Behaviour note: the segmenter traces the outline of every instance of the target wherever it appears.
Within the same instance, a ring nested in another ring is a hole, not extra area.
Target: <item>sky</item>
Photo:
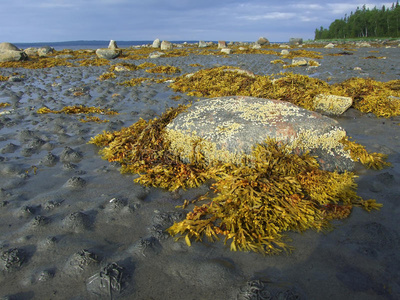
[[[395,1],[389,2],[350,0],[289,0],[277,0],[270,1],[264,0],[0,0],[0,42],[51,42],[84,40],[151,41],[155,39],[174,41],[214,41],[218,40],[233,41],[255,41],[260,37],[265,37],[272,42],[285,42],[292,38],[314,39],[315,28],[328,28],[333,21],[341,18],[365,4],[368,8],[390,6]]]

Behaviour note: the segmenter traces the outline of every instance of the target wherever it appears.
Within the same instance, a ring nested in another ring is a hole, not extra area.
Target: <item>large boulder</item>
[[[120,51],[120,50],[115,49],[101,48],[96,50],[96,54],[99,58],[108,59],[113,59],[119,56],[121,52]]]
[[[208,46],[206,42],[204,41],[199,41],[198,46],[200,48],[204,48]]]
[[[7,62],[16,61],[20,61],[28,59],[28,57],[25,52],[21,51],[11,50],[0,50],[0,62]]]
[[[3,50],[9,50],[16,51],[20,51],[20,49],[18,47],[11,43],[5,42],[1,43],[0,44],[0,51]]]
[[[115,40],[110,40],[108,47],[108,49],[116,49],[118,48],[117,44]]]
[[[256,42],[256,44],[261,45],[269,45],[270,43],[268,39],[264,37],[260,37]]]
[[[159,40],[158,38],[154,40],[152,44],[152,48],[160,48],[161,44],[160,38]]]
[[[173,47],[172,43],[168,41],[165,41],[165,40],[161,42],[161,44],[160,49],[163,50],[171,50]]]
[[[238,96],[208,99],[196,102],[184,112],[178,115],[166,128],[166,138],[171,144],[171,151],[180,157],[181,161],[188,162],[193,149],[193,145],[197,145],[197,149],[202,151],[208,164],[214,161],[231,162],[241,165],[243,157],[251,158],[251,153],[254,146],[270,138],[288,145],[289,149],[298,154],[308,152],[312,155],[316,156],[322,169],[332,171],[336,170],[340,172],[354,169],[354,163],[348,151],[344,150],[343,146],[339,141],[346,136],[345,130],[340,127],[337,121],[330,118],[294,105],[288,102],[251,97]]]
[[[54,53],[54,48],[49,46],[44,46],[39,48],[38,49],[38,55],[41,57],[47,56],[49,54]]]

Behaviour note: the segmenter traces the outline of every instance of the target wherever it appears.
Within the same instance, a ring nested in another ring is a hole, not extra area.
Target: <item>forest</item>
[[[361,8],[357,7],[356,11],[344,16],[345,18],[337,19],[330,24],[328,29],[321,27],[315,30],[315,40],[326,39],[340,39],[363,38],[380,38],[385,37],[392,38],[396,38],[400,37],[400,9],[399,0],[395,3],[392,3],[391,7],[386,7],[383,5],[380,9],[375,6],[372,10],[363,5]]]

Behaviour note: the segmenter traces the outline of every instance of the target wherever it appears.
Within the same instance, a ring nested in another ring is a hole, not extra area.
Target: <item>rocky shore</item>
[[[167,108],[207,99],[196,94],[177,91],[169,87],[176,77],[222,66],[238,67],[254,77],[289,72],[322,80],[330,84],[340,83],[351,78],[372,78],[382,83],[400,79],[400,60],[398,42],[359,44],[303,44],[297,40],[288,45],[272,45],[261,41],[255,44],[185,45],[180,46],[154,43],[150,46],[122,49],[112,42],[101,51],[85,50],[74,51],[34,50],[6,49],[20,53],[0,62],[0,299],[371,299],[396,299],[400,298],[399,257],[400,233],[397,217],[400,212],[400,116],[380,117],[351,107],[342,114],[330,116],[354,139],[371,151],[386,154],[391,165],[381,170],[367,169],[357,163],[355,169],[358,194],[365,199],[375,199],[384,206],[379,210],[368,213],[356,207],[348,218],[334,221],[332,231],[321,233],[309,230],[302,233],[286,232],[295,250],[289,254],[266,256],[252,252],[233,252],[222,241],[211,243],[205,238],[188,246],[184,238],[177,241],[165,231],[176,222],[181,221],[193,207],[179,208],[187,200],[192,201],[210,191],[210,182],[192,189],[170,192],[160,188],[148,187],[132,182],[138,175],[120,173],[120,165],[102,159],[97,146],[87,143],[98,134],[120,130],[142,119],[149,120],[161,115]],[[301,57],[306,63],[292,63]]]

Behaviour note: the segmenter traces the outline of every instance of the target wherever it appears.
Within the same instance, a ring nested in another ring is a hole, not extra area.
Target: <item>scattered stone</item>
[[[231,54],[232,53],[232,49],[228,48],[225,48],[221,49],[221,52],[227,54]]]
[[[97,49],[96,52],[97,57],[105,59],[114,59],[118,57],[121,53],[121,51],[116,49],[111,49],[105,48],[107,49],[102,48],[101,49]]]
[[[290,52],[287,50],[285,49],[281,51],[281,55],[284,56],[285,55],[289,55]]]
[[[355,44],[359,47],[371,47],[371,44],[367,42],[362,42]]]
[[[294,58],[293,57],[291,65],[292,64],[294,66],[307,66],[308,64],[308,60],[304,58]]]
[[[0,62],[20,61],[21,61],[29,59],[25,52],[21,51],[9,50],[0,50]]]
[[[112,49],[114,50],[118,48],[116,41],[112,40],[110,40],[108,47],[108,49]]]
[[[171,50],[173,47],[172,43],[168,41],[165,41],[165,40],[161,42],[161,44],[160,49],[163,50]]]
[[[158,58],[164,55],[165,55],[165,53],[157,51],[155,52],[153,52],[149,54],[149,58]]]
[[[54,48],[53,48],[49,46],[46,46],[38,48],[38,55],[41,57],[47,56],[47,55],[52,53],[54,52]]]
[[[29,56],[34,56],[38,55],[38,49],[33,47],[28,47],[30,48],[24,49],[24,52]]]
[[[225,41],[218,41],[218,49],[228,48],[227,47],[227,45]]]
[[[264,37],[260,37],[257,41],[256,44],[261,45],[269,45],[270,43],[268,39]]]
[[[335,47],[335,45],[331,43],[327,44],[324,48],[329,49],[331,49]]]
[[[203,48],[207,47],[207,45],[205,41],[199,41],[198,46],[199,48]]]
[[[313,100],[316,111],[320,112],[327,115],[340,115],[344,113],[348,108],[350,108],[353,103],[353,101],[351,97],[338,96],[336,95],[318,94],[320,95],[315,96],[314,100]]]
[[[255,50],[260,49],[261,49],[261,45],[257,44],[254,44],[252,47],[252,49],[257,49]]]
[[[322,169],[331,171],[336,170],[340,172],[354,169],[354,163],[350,156],[349,152],[344,150],[342,144],[338,142],[347,135],[345,130],[339,126],[338,122],[321,114],[304,109],[288,102],[250,97],[237,96],[208,99],[197,102],[176,117],[166,128],[166,137],[171,143],[171,151],[187,163],[192,152],[192,144],[200,139],[198,145],[205,157],[206,162],[210,163],[215,160],[224,162],[241,164],[243,156],[251,159],[251,153],[254,146],[270,138],[280,142],[286,143],[293,152],[301,154],[308,151],[319,161]]]
[[[292,45],[299,45],[303,44],[303,39],[301,38],[290,38],[289,40],[289,44]]]
[[[152,48],[160,48],[161,44],[160,38],[159,40],[158,38],[154,40],[152,44]]]
[[[288,45],[286,44],[283,44],[279,45],[279,48],[284,48],[288,49],[292,48]]]

